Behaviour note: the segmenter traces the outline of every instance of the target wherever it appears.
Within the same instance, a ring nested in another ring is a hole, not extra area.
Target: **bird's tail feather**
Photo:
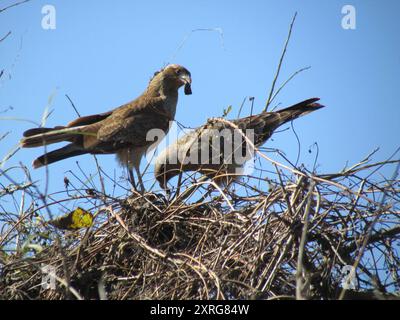
[[[59,126],[58,127],[50,128],[38,127],[40,128],[32,128],[27,130],[23,133],[23,137],[30,137],[35,135],[47,133],[52,131],[62,129],[66,127]]]
[[[254,130],[255,145],[260,145],[264,143],[273,133],[276,129],[282,125],[295,119],[302,116],[324,107],[324,106],[316,102],[320,98],[313,98],[301,102],[289,107],[279,110],[275,112],[264,112],[260,114],[248,117],[243,122],[246,128]]]
[[[82,129],[87,126],[78,126],[80,127],[64,128],[66,127],[44,128],[38,128],[30,129],[24,132],[24,138],[19,142],[23,148],[29,148],[47,145],[59,142],[66,141],[74,141],[76,138],[84,133]]]
[[[87,151],[79,147],[72,143],[66,146],[47,153],[41,156],[34,160],[32,165],[35,169],[67,158],[76,156],[81,155],[87,153]]]
[[[277,124],[277,127],[283,124],[305,115],[312,112],[324,107],[324,106],[318,103],[315,103],[320,99],[318,98],[312,98],[307,100],[306,100],[284,109],[277,111],[277,116],[278,114],[279,119],[276,124]]]

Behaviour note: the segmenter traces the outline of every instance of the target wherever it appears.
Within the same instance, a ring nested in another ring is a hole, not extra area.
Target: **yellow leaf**
[[[74,230],[82,228],[86,228],[90,227],[93,223],[93,215],[89,212],[79,207],[65,215],[50,221],[48,223],[60,229],[69,230]]]

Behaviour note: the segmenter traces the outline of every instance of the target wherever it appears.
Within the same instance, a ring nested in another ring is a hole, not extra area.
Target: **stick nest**
[[[190,201],[178,195],[169,200],[162,195],[154,193],[138,194],[115,198],[92,188],[79,198],[94,204],[91,210],[96,213],[95,222],[90,228],[76,231],[59,231],[42,220],[43,211],[60,204],[46,203],[46,208],[37,204],[42,197],[32,183],[9,186],[1,195],[4,199],[17,196],[20,192],[31,192],[32,205],[20,215],[2,214],[3,226],[1,234],[0,277],[0,298],[7,299],[259,299],[395,299],[399,291],[399,250],[400,242],[399,195],[400,180],[372,179],[371,172],[383,167],[396,165],[393,160],[381,164],[359,164],[339,173],[326,175],[317,175],[296,170],[286,172],[277,167],[275,180],[260,180],[256,183],[250,179],[242,182],[242,193],[230,188],[222,194],[215,191],[200,201]],[[42,283],[53,279],[55,285],[50,289]],[[54,269],[55,278],[48,277],[48,266]],[[354,268],[354,274],[349,279],[345,277]],[[78,201],[72,195],[69,201]]]

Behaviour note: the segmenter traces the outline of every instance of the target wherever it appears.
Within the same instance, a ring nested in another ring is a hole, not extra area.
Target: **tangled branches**
[[[2,299],[99,299],[343,299],[394,299],[400,290],[399,271],[400,234],[399,213],[399,191],[400,183],[399,179],[376,181],[375,171],[383,166],[397,166],[397,161],[370,164],[364,161],[343,172],[326,175],[317,175],[297,170],[281,170],[276,166],[275,179],[253,177],[241,182],[243,190],[208,191],[199,201],[184,199],[185,192],[168,199],[158,193],[132,194],[127,197],[114,197],[93,189],[75,189],[74,196],[68,191],[68,201],[85,201],[94,205],[89,209],[96,214],[94,225],[85,231],[56,231],[42,219],[45,208],[38,206],[37,201],[42,198],[32,182],[17,186],[9,186],[0,192],[1,198],[14,197],[18,193],[30,193],[32,204],[20,214],[2,213],[2,230],[0,236],[1,264],[0,293]],[[55,287],[49,288],[43,285],[49,265],[54,272]],[[47,209],[60,205],[63,201],[46,202]],[[190,182],[199,194],[204,184]]]

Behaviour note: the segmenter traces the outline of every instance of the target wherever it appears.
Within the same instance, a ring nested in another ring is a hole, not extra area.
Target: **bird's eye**
[[[176,74],[179,75],[181,74],[181,70],[179,68],[177,71],[176,69]]]

